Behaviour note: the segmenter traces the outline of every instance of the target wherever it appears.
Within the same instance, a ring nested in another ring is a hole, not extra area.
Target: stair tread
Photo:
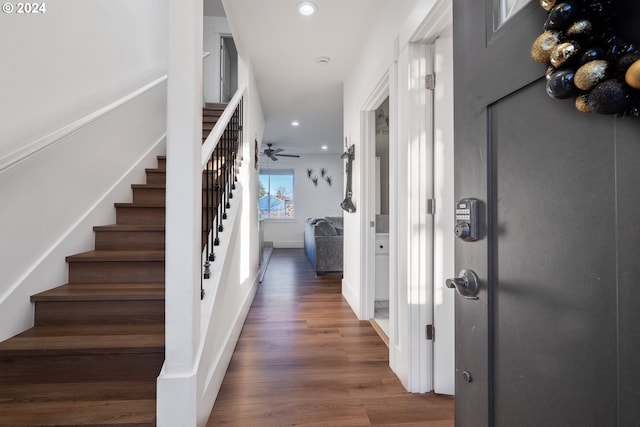
[[[131,188],[138,189],[153,189],[166,190],[166,184],[133,184],[132,183]]]
[[[66,401],[62,402],[37,402],[0,404],[0,425],[13,427],[83,426],[105,427],[126,426],[134,427],[147,426],[155,426],[155,414],[156,402],[154,397],[147,399],[125,400]]]
[[[0,405],[5,404],[56,401],[62,402],[71,401],[114,400],[130,399],[134,400],[155,398],[156,386],[156,381],[110,381],[108,382],[57,383],[53,385],[48,383],[4,384],[0,388]],[[4,413],[0,409],[0,414]]]
[[[94,231],[120,231],[124,232],[131,231],[162,231],[164,232],[166,228],[165,225],[156,224],[152,225],[146,225],[124,224],[108,224],[110,225],[93,226]]]
[[[80,262],[91,262],[102,261],[106,262],[127,261],[165,261],[165,250],[93,250],[65,257],[67,261]]]
[[[164,300],[165,288],[163,283],[143,283],[83,284],[66,284],[47,291],[36,294],[31,297],[31,302],[44,301],[107,301],[130,300]]]
[[[155,335],[164,333],[164,324],[160,323],[154,324],[133,324],[82,324],[64,325],[42,326],[36,326],[26,330],[16,336],[23,337],[32,337],[73,336],[103,336],[126,335]]]
[[[121,353],[150,352],[155,353],[164,352],[164,337],[163,325],[70,325],[68,326],[34,327],[12,338],[0,343],[0,356],[13,356],[42,355],[47,356],[81,354]]]
[[[224,102],[217,103],[215,102],[207,102],[209,103],[205,103],[204,109],[220,109],[225,110],[228,105],[228,103]]]
[[[115,208],[116,207],[122,207],[145,208],[156,208],[160,207],[164,208],[165,204],[164,203],[154,202],[118,202],[114,203]]]

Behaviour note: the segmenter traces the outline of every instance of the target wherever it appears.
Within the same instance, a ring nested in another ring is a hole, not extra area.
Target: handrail
[[[231,120],[236,109],[245,95],[246,91],[246,86],[237,90],[235,94],[228,104],[209,135],[203,144],[202,151],[202,168],[205,168],[218,142],[222,137],[227,126]]]
[[[224,228],[223,221],[228,218],[227,210],[231,208],[231,202],[238,178],[238,164],[242,160],[243,142],[243,97],[245,89],[236,92],[230,103],[225,108],[203,145],[202,220],[202,247],[205,261],[203,265],[202,279],[209,279],[211,275],[211,264],[215,259],[214,247],[220,245],[219,233],[223,232]],[[201,298],[204,298],[204,285],[201,280]]]
[[[7,155],[0,156],[0,173],[23,161],[36,154],[45,148],[59,141],[65,137],[94,122],[109,113],[124,105],[128,102],[167,80],[166,74],[149,83],[103,107],[88,114],[30,143],[23,145]]]

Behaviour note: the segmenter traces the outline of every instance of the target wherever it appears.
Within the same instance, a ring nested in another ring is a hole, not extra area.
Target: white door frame
[[[447,277],[455,277],[454,224],[454,184],[452,171],[454,166],[453,149],[453,79],[452,58],[453,54],[452,41],[452,2],[448,0],[438,0],[411,39],[412,43],[433,45],[434,69],[436,76],[436,85],[434,97],[434,123],[429,131],[437,133],[433,137],[433,179],[432,196],[435,200],[435,214],[433,218],[433,252],[432,256],[433,267],[430,279],[430,290],[433,300],[428,316],[435,328],[435,339],[431,358],[431,389],[438,393],[454,395],[455,391],[455,319],[454,294],[443,285]]]
[[[424,87],[424,75],[432,71],[432,43],[452,24],[450,0],[439,0],[430,11],[411,39],[407,49],[397,50],[396,60],[371,92],[361,109],[361,143],[356,156],[363,160],[360,175],[362,206],[360,250],[361,256],[360,319],[373,318],[374,307],[375,227],[375,111],[389,95],[390,216],[389,241],[390,326],[389,337],[390,365],[409,392],[426,392],[434,389],[434,357],[433,342],[425,339],[426,324],[433,323],[434,309],[434,268],[434,249],[433,216],[426,214],[426,200],[434,197],[433,130],[433,102],[425,102],[425,96],[431,97]]]
[[[374,275],[375,265],[375,202],[376,198],[375,189],[375,134],[375,111],[389,95],[390,85],[389,71],[382,78],[362,107],[360,118],[361,122],[361,139],[362,143],[360,149],[361,153],[356,153],[356,157],[362,158],[361,177],[362,205],[360,250],[361,254],[361,274],[362,282],[359,319],[370,319],[374,317],[375,279]],[[390,133],[390,146],[391,144],[391,131]]]
[[[433,220],[426,212],[426,198],[432,195],[432,110],[431,93],[425,89],[424,76],[432,71],[430,46],[422,43],[413,43],[398,53],[398,59],[373,90],[361,109],[361,153],[355,153],[362,161],[360,182],[363,196],[360,249],[363,262],[361,266],[361,319],[373,318],[375,287],[375,173],[375,111],[389,96],[389,186],[390,190],[389,229],[389,364],[407,389],[412,392],[431,391],[433,374],[432,343],[425,340],[425,328],[433,314],[432,252],[433,246],[432,234]],[[409,90],[398,89],[411,86]]]

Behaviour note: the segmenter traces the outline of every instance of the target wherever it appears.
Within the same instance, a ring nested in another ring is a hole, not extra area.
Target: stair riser
[[[165,188],[133,188],[133,203],[158,203],[165,204],[165,195],[166,191]]]
[[[166,192],[164,188],[133,188],[133,203],[151,203],[164,204],[166,198],[165,196]],[[210,174],[209,179],[209,188],[212,188],[219,181],[221,186],[224,185],[224,179],[220,178],[217,182],[212,174]],[[203,172],[203,195],[205,195],[207,183],[206,174]]]
[[[125,225],[165,225],[165,207],[146,207],[128,206],[126,207],[116,207],[116,220],[118,224]]]
[[[147,171],[146,174],[146,183],[152,185],[164,185],[166,182],[166,171],[158,170],[154,170],[152,171]]]
[[[165,208],[161,208],[137,207],[133,206],[131,207],[120,207],[116,208],[116,222],[121,225],[165,225]],[[215,197],[208,202],[214,206],[218,206],[220,200],[226,202],[227,199],[222,199],[222,195],[220,193],[216,201]],[[203,198],[202,200],[203,210],[206,210],[206,194],[203,190]]]
[[[83,324],[164,324],[164,300],[121,300],[114,301],[37,301],[35,311],[35,326],[54,326],[71,325],[76,323]]]
[[[94,262],[74,262],[72,260],[69,264],[69,283],[99,283],[164,282],[164,261],[125,261],[103,262],[98,261]]]
[[[153,250],[163,250],[165,247],[165,235],[164,231],[95,231],[95,250],[128,250],[132,249]]]
[[[166,158],[159,158],[157,159],[158,165],[158,169],[161,169],[166,170]]]
[[[156,379],[160,372],[164,359],[164,351],[157,352],[135,353],[107,353],[93,354],[0,356],[0,364],[3,368],[0,372],[0,384],[19,384],[57,383],[104,381],[143,381]]]

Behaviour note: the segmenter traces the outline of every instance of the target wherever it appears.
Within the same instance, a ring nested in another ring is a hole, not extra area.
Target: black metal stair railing
[[[202,248],[205,254],[205,261],[203,267],[203,278],[208,279],[211,275],[211,263],[217,259],[213,248],[220,245],[220,235],[224,230],[223,221],[228,217],[227,210],[231,209],[231,201],[238,177],[239,169],[239,163],[242,159],[237,157],[242,150],[243,99],[240,98],[232,114],[203,169],[203,187],[202,238]],[[201,298],[204,298],[204,288],[201,280]],[[233,108],[230,103],[227,108]]]

